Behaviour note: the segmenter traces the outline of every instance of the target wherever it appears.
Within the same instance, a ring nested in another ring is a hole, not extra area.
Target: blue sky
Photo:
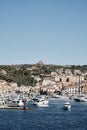
[[[87,54],[87,0],[0,0],[0,53],[0,63],[1,65],[8,64],[34,64],[41,60],[42,60],[47,64],[68,65],[82,65],[87,64],[86,56]]]

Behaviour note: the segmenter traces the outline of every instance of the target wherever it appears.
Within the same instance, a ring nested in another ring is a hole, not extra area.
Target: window
[[[68,79],[67,77],[66,82],[69,82],[69,78]]]

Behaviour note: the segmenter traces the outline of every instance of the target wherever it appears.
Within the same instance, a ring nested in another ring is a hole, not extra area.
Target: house
[[[78,68],[78,70],[74,70],[74,74],[81,74],[81,72]]]
[[[62,94],[65,95],[78,95],[79,91],[79,86],[74,86],[70,85],[72,86],[65,86],[63,90],[62,89]]]
[[[42,86],[53,85],[55,84],[55,81],[53,81],[50,79],[44,79],[42,82]]]
[[[83,93],[86,94],[87,94],[87,81],[86,79],[83,83]]]
[[[64,73],[68,75],[71,75],[72,74],[71,69],[65,69]]]

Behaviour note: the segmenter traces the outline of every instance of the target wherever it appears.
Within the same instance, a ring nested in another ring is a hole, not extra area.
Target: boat
[[[53,95],[52,93],[52,98],[59,98],[59,95],[54,93]]]
[[[75,98],[74,96],[74,100],[77,102],[80,102],[81,100],[80,101],[81,97],[82,96],[76,96]]]
[[[83,96],[78,96],[73,99],[77,102],[87,102],[87,97]]]
[[[10,100],[7,105],[9,106],[7,107],[20,107],[24,106],[24,105],[23,101],[19,99],[14,99],[16,100]]]
[[[48,105],[49,102],[47,98],[43,97],[37,97],[33,99],[33,104],[39,106],[43,106]]]
[[[82,102],[87,102],[87,97],[83,96],[80,98],[81,103]]]
[[[60,95],[59,98],[61,100],[67,100],[65,101],[69,100],[69,96],[64,95]]]
[[[67,110],[71,109],[71,104],[69,102],[65,102],[64,105],[64,109]]]
[[[0,98],[0,105],[4,105],[5,104],[5,100]]]
[[[81,76],[79,73],[79,87],[78,91],[79,89],[78,93],[79,92],[77,96],[75,97],[74,98],[75,101],[78,102],[83,102],[87,101],[86,99],[82,94],[82,83],[80,79],[80,75]]]

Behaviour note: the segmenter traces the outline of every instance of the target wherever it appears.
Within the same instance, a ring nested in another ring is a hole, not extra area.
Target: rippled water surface
[[[49,106],[47,107],[38,107],[30,103],[28,105],[30,109],[28,110],[12,110],[6,109],[8,110],[2,109],[0,109],[0,130],[87,130],[87,103],[82,103],[71,101],[71,104],[72,106],[70,111],[66,110],[63,109],[63,107],[64,101],[62,101],[57,99],[53,99],[49,101]]]

